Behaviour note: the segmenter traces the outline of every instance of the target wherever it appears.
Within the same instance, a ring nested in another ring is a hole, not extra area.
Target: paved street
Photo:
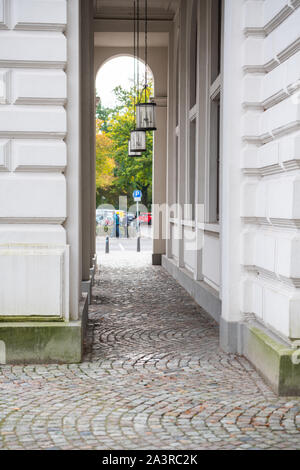
[[[109,244],[110,252],[122,251],[125,252],[137,252],[137,238],[109,238]],[[148,237],[142,236],[140,242],[141,252],[145,252],[152,253],[152,239]],[[105,237],[97,237],[97,252],[101,254],[105,254],[105,241],[106,243]]]
[[[0,448],[5,449],[225,449],[295,449],[300,448],[300,399],[286,398],[277,399],[245,359],[220,352],[218,346],[218,327],[193,301],[161,267],[151,267],[149,253],[136,254],[119,251],[109,255],[99,254],[101,268],[94,291],[95,295],[90,315],[85,360],[81,365],[0,366]]]

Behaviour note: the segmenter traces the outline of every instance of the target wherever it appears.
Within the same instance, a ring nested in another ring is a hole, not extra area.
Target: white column
[[[90,24],[89,20],[90,6],[90,1],[83,1],[81,9],[81,32],[82,36],[81,45],[81,98],[82,138],[81,143],[82,165],[82,281],[90,282],[91,235],[91,176],[92,172],[91,151],[92,146],[90,124],[90,112],[90,61],[91,50],[89,38]]]
[[[79,315],[79,302],[81,297],[82,247],[81,212],[81,151],[80,147],[81,143],[80,90],[80,22],[81,18],[80,11],[80,0],[74,0],[72,3],[68,1],[68,29],[67,33],[68,43],[68,102],[67,106],[68,118],[68,132],[67,136],[68,162],[66,174],[67,182],[67,201],[68,215],[66,223],[67,236],[70,247],[70,316],[73,320],[77,320]]]
[[[178,197],[179,201],[179,205],[181,208],[181,217],[178,218],[180,238],[179,243],[179,267],[184,267],[184,246],[182,220],[181,220],[184,216],[183,211],[186,198],[186,188],[185,181],[186,169],[187,147],[186,135],[187,125],[187,51],[186,16],[187,6],[185,1],[181,1],[180,14],[179,50],[179,126],[180,130],[179,137],[179,162],[178,166],[179,168],[179,193]]]
[[[157,107],[156,112],[157,126],[157,130],[154,135],[153,176],[153,204],[158,205],[166,204],[166,179],[167,145],[167,107],[166,98],[157,97],[156,99]],[[161,255],[165,254],[166,250],[166,242],[163,236],[163,227],[159,219],[154,218],[153,223],[159,225],[159,238],[153,236],[153,264],[161,264]],[[154,233],[158,232],[154,226],[153,234]]]
[[[173,197],[175,181],[175,158],[174,140],[175,118],[176,109],[175,102],[175,72],[174,59],[175,55],[174,34],[174,25],[169,35],[168,64],[168,116],[167,133],[168,131],[167,140],[167,158],[166,191],[167,203],[168,209],[174,202]],[[167,229],[166,254],[169,259],[172,257],[172,242],[170,236],[170,232],[169,209],[166,218]]]
[[[207,151],[207,144],[209,124],[208,121],[208,91],[209,87],[207,66],[204,65],[208,63],[208,45],[207,22],[207,1],[201,1],[198,7],[198,32],[197,36],[198,44],[198,53],[197,64],[198,68],[197,79],[197,102],[198,112],[196,124],[197,128],[196,137],[196,154],[197,158],[196,165],[196,172],[197,176],[196,183],[196,197],[199,208],[196,214],[196,245],[197,249],[196,256],[196,263],[194,276],[196,280],[203,280],[203,272],[204,230],[199,228],[198,224],[203,224],[204,220],[205,188],[205,173],[206,169],[205,162]]]
[[[224,34],[222,83],[223,91],[223,102],[220,109],[223,109],[221,126],[223,135],[220,142],[223,142],[221,151],[222,191],[221,245],[222,261],[221,274],[222,313],[221,326],[221,345],[226,350],[235,352],[238,348],[238,323],[242,320],[240,304],[242,292],[241,249],[241,223],[240,211],[241,189],[241,164],[242,146],[241,126],[243,111],[242,106],[243,80],[242,57],[243,29],[242,15],[243,11],[243,0],[226,0],[224,8]]]
[[[167,178],[167,120],[168,116],[167,111],[168,76],[168,51],[166,47],[160,48],[150,48],[148,52],[149,61],[149,65],[154,76],[154,91],[155,93],[157,129],[154,133],[153,171],[152,178],[152,203],[157,207],[166,204],[167,192],[166,182]],[[162,255],[166,253],[166,241],[164,237],[164,230],[165,220],[163,220],[161,225],[158,211],[153,210],[153,252],[152,261],[154,265],[160,265]]]
[[[90,59],[89,66],[89,76],[90,98],[90,108],[89,112],[90,116],[90,138],[91,146],[90,151],[91,165],[90,180],[91,218],[90,241],[90,267],[93,268],[94,258],[96,251],[96,173],[95,137],[95,90],[94,67],[94,31],[93,27],[94,6],[94,2],[90,0],[90,6],[89,19],[90,23],[89,38],[89,55]]]

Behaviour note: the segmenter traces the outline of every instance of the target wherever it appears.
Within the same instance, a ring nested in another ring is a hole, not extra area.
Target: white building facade
[[[164,237],[158,213],[154,213],[154,228],[160,236],[153,242],[153,263],[163,265],[190,293],[203,308],[220,323],[220,345],[225,352],[244,354],[279,394],[290,395],[300,393],[300,368],[297,350],[300,344],[300,10],[300,0],[191,0],[165,1],[149,0],[149,64],[154,75],[159,129],[155,136],[153,175],[153,202],[171,208],[162,220],[168,236]],[[94,76],[105,61],[117,55],[133,53],[128,39],[132,31],[132,2],[125,0],[0,0],[0,362],[80,362],[82,354],[82,342],[95,267],[95,226]]]

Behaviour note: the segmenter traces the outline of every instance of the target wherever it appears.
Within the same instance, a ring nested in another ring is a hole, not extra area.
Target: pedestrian
[[[116,238],[119,238],[120,232],[119,233],[120,219],[118,213],[115,212],[114,214],[114,218],[115,228]]]

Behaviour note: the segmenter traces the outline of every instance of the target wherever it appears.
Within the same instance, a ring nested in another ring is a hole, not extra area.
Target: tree
[[[100,99],[96,109],[96,118],[98,121],[98,126],[100,123],[100,129],[99,127],[98,131],[108,132],[108,124],[110,117],[110,116],[114,109],[103,107]]]
[[[98,123],[97,134],[102,135],[109,139],[110,145],[105,147],[106,156],[109,156],[114,161],[113,174],[113,178],[106,179],[106,185],[97,183],[97,203],[105,198],[105,202],[118,207],[118,199],[120,195],[127,196],[128,200],[128,207],[134,203],[132,194],[135,189],[140,189],[143,194],[142,203],[150,209],[152,201],[152,163],[153,141],[153,133],[147,132],[147,150],[141,158],[128,157],[128,141],[130,137],[130,131],[134,129],[134,89],[127,91],[118,86],[114,91],[117,100],[117,104],[113,109],[109,108],[103,108],[100,102],[97,108]],[[102,171],[99,165],[96,172]],[[148,93],[152,91],[149,88]]]
[[[102,199],[109,191],[114,181],[114,173],[115,163],[114,159],[112,155],[113,143],[107,134],[98,130],[102,128],[102,121],[96,119],[96,127],[97,131],[96,138],[96,169],[97,207],[102,201]]]
[[[134,90],[127,91],[119,87],[115,89],[118,104],[109,121],[109,134],[114,144],[114,158],[116,163],[115,172],[116,178],[113,185],[118,188],[121,194],[127,195],[129,205],[133,204],[132,194],[134,189],[140,189],[143,194],[142,203],[150,209],[152,201],[152,164],[153,142],[153,133],[147,132],[147,150],[142,157],[137,158],[128,156],[128,141],[130,137],[130,131],[134,129]]]

